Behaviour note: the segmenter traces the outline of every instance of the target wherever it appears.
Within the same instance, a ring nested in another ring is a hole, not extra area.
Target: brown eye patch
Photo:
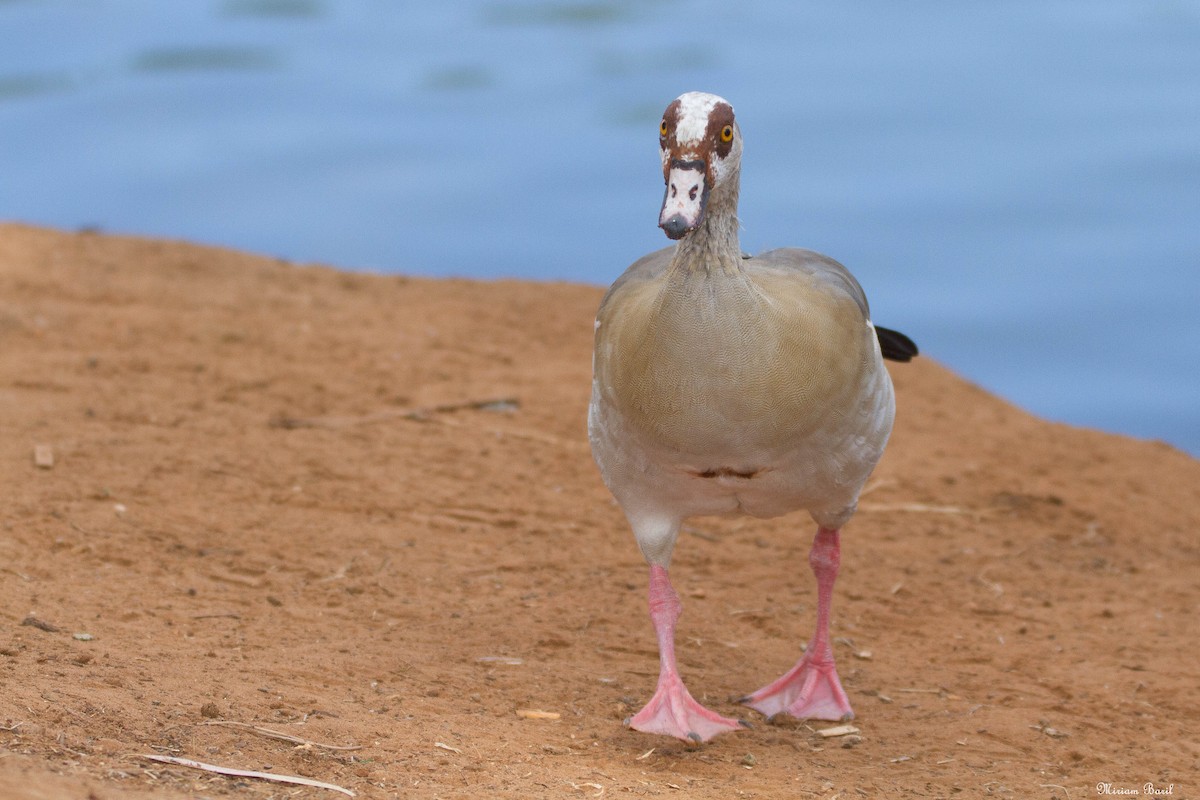
[[[734,113],[732,107],[726,103],[719,103],[710,111],[706,133],[707,139],[714,143],[714,149],[717,155],[723,158],[727,156],[732,148],[735,126]]]
[[[680,101],[677,99],[671,102],[664,112],[659,128],[660,138],[665,147],[667,139],[673,135],[678,122],[678,118],[681,105]]]

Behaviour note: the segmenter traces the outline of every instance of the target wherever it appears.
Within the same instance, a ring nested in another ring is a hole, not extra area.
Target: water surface
[[[330,0],[94,0],[0,0],[0,218],[194,240],[351,269],[481,277],[512,276],[608,284],[632,259],[667,243],[655,226],[661,191],[655,128],[663,106],[682,91],[703,88],[732,100],[746,138],[741,215],[745,250],[791,245],[820,249],[851,266],[869,292],[876,320],[910,333],[928,354],[992,390],[1049,418],[1157,439],[1200,453],[1200,22],[1198,0],[884,3],[467,0],[438,3]]]

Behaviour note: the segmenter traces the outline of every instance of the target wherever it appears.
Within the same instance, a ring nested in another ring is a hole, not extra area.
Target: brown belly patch
[[[728,467],[721,467],[719,468],[712,468],[701,471],[694,471],[690,472],[693,476],[706,479],[721,478],[730,478],[751,479],[765,470],[757,469],[745,471],[735,469]]]

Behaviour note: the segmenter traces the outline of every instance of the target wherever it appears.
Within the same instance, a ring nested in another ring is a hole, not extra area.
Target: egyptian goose
[[[848,719],[853,714],[835,667],[829,635],[830,601],[839,563],[839,530],[855,512],[859,492],[882,454],[894,420],[894,391],[882,358],[907,361],[918,351],[905,335],[872,325],[862,287],[841,264],[807,249],[777,249],[749,258],[739,251],[737,210],[742,137],[731,104],[712,94],[688,92],[670,103],[661,119],[659,138],[666,189],[658,224],[676,245],[648,254],[629,267],[604,296],[596,317],[589,438],[602,478],[623,509],[649,567],[649,608],[660,651],[660,675],[653,699],[625,723],[634,729],[699,742],[745,724],[707,709],[691,696],[677,671],[673,631],[682,607],[667,572],[682,520],[699,515],[745,514],[765,518],[805,509],[819,526],[808,559],[819,585],[816,632],[799,662],[782,677],[741,700],[770,718],[782,712],[799,718]]]

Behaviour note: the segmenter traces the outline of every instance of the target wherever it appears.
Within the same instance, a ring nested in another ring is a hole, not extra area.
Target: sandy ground
[[[832,625],[843,680],[857,712],[857,735],[824,738],[829,723],[769,723],[731,701],[788,669],[812,629],[816,590],[805,557],[814,527],[808,518],[697,520],[682,534],[672,572],[685,604],[678,635],[681,669],[696,697],[755,726],[698,748],[626,730],[621,721],[651,695],[658,667],[645,601],[646,570],[621,514],[600,482],[584,440],[596,287],[363,276],[202,247],[4,225],[0,239],[0,798],[340,797],[335,791],[218,775],[146,760],[147,753],[330,782],[367,797],[1097,797],[1100,785],[1200,798],[1200,696],[1197,673],[1200,596],[1200,463],[1169,447],[1044,422],[966,383],[928,358],[892,368],[899,396],[898,428],[856,517],[846,529]],[[250,726],[299,738],[283,741]]]

